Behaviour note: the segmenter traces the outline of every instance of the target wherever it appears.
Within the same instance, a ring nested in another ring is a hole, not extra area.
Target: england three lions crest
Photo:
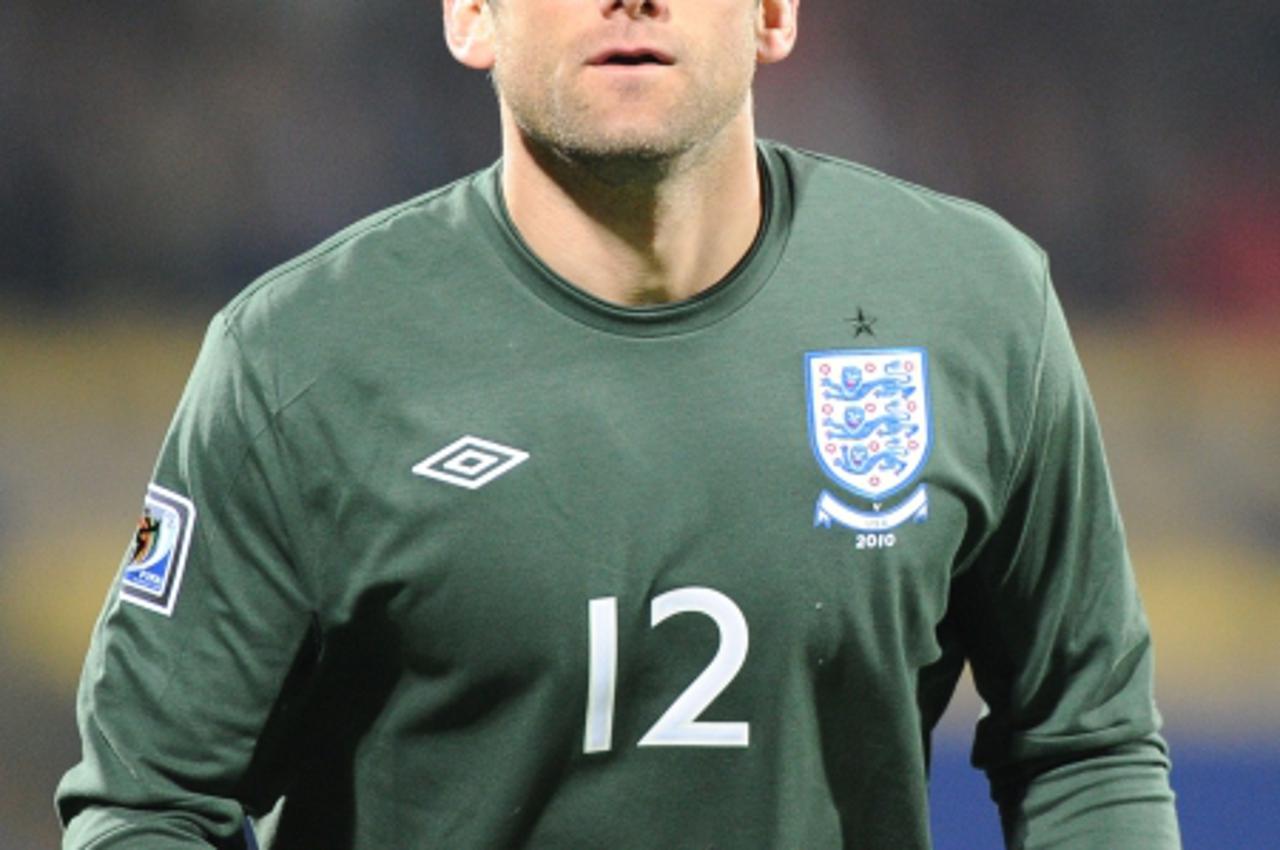
[[[912,485],[929,457],[932,435],[927,356],[923,348],[812,352],[805,355],[810,441],[818,463],[828,477],[845,490],[871,503],[871,510],[847,506],[826,490],[819,496],[815,524],[829,527],[833,521],[860,531],[883,532],[909,521],[923,522],[927,515],[927,491],[922,484],[904,499],[895,498]],[[894,506],[885,505],[892,497]]]

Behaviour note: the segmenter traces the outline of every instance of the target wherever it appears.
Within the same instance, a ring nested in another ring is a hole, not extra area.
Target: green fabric
[[[264,848],[928,848],[927,740],[968,658],[990,712],[978,727],[974,760],[989,772],[1012,847],[1179,846],[1151,685],[1149,636],[1133,583],[1090,402],[1040,250],[992,213],[849,164],[762,143],[767,215],[755,247],[727,279],[689,303],[635,310],[605,305],[557,278],[522,245],[501,206],[496,167],[364,221],[259,281],[215,317],[157,465],[155,483],[192,499],[198,513],[180,592],[170,617],[109,595],[87,660],[78,703],[85,757],[57,792],[68,847],[241,847],[244,813],[259,819]],[[927,491],[927,517],[892,528],[892,546],[868,548],[853,529],[814,522],[822,492],[864,512],[891,511],[911,488],[871,504],[824,473],[810,441],[807,353],[920,348],[927,359],[931,453],[914,482]],[[413,466],[466,434],[529,453],[522,463],[474,490],[411,473]],[[606,746],[585,745],[592,652],[609,644],[591,623],[616,624],[615,691]],[[745,738],[730,745],[675,744],[656,722],[705,670],[711,703],[687,713]],[[661,619],[662,600],[687,608]]]

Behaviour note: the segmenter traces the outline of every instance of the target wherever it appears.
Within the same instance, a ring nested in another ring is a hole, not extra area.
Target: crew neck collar
[[[746,304],[768,282],[782,255],[791,224],[791,187],[784,161],[772,144],[757,142],[757,159],[762,185],[762,214],[759,230],[749,250],[724,278],[691,298],[667,304],[639,307],[617,305],[596,297],[557,274],[534,254],[513,224],[501,188],[501,160],[476,176],[474,187],[484,207],[479,217],[498,253],[518,281],[549,306],[572,319],[606,332],[639,337],[656,337],[686,333],[716,323]]]

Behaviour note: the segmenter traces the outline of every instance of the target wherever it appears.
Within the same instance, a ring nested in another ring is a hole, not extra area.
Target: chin
[[[613,161],[643,163],[657,163],[666,161],[685,153],[690,146],[666,137],[629,135],[603,138],[572,145],[564,151],[570,158],[585,161]]]

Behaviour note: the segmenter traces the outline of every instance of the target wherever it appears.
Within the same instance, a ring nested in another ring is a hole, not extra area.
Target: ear
[[[444,31],[448,48],[456,60],[472,69],[483,70],[491,69],[494,63],[494,30],[491,10],[487,0],[443,0]]]
[[[757,21],[757,60],[762,64],[774,63],[786,58],[794,47],[797,35],[797,22],[800,0],[760,0]]]

